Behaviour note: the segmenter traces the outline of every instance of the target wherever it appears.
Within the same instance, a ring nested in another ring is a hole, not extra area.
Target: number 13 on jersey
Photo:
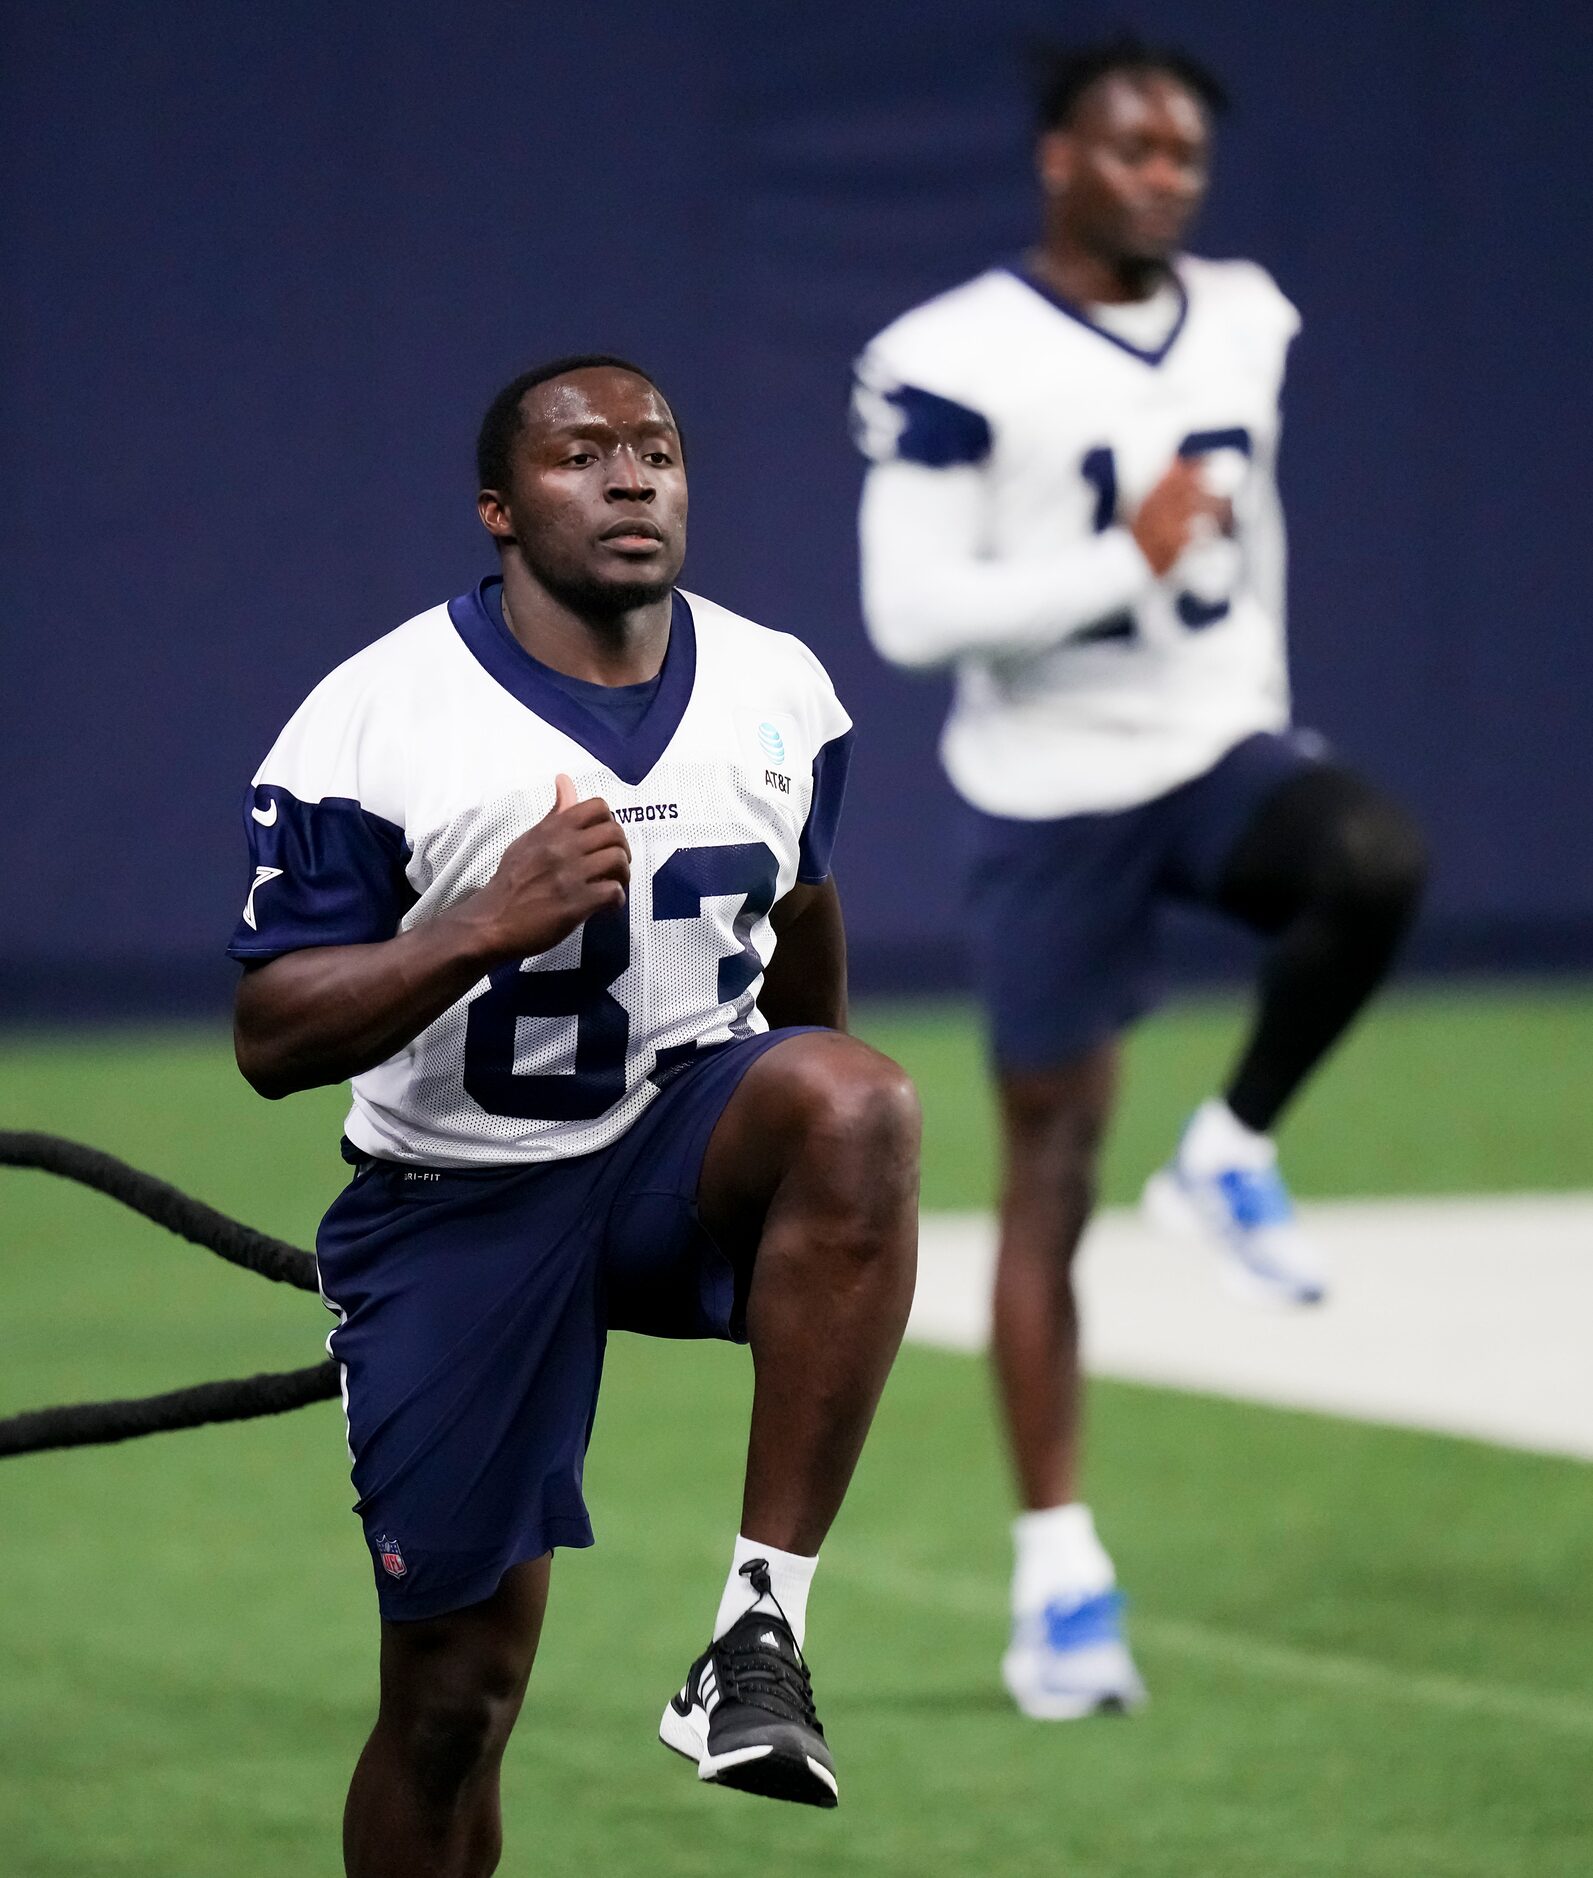
[[[1080,464],[1080,473],[1095,493],[1093,532],[1100,534],[1117,522],[1119,487],[1115,453],[1110,446],[1098,446],[1087,451]],[[1186,460],[1231,451],[1248,460],[1254,455],[1250,430],[1236,426],[1190,432],[1179,443],[1176,454]],[[1201,630],[1225,618],[1231,610],[1231,599],[1185,591],[1178,594],[1175,605],[1179,620],[1190,630]],[[1125,614],[1117,632],[1091,636],[1130,637],[1133,621]]]

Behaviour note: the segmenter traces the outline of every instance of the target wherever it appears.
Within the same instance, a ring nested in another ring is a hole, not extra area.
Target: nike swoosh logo
[[[269,812],[265,812],[257,807],[251,807],[251,813],[256,822],[263,826],[269,827],[274,825],[277,819],[278,811],[278,801],[272,799]]]

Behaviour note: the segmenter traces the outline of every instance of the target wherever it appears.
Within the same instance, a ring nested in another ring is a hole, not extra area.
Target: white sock
[[[1113,1563],[1097,1537],[1090,1508],[1083,1503],[1073,1503],[1021,1514],[1012,1522],[1016,1556],[1011,1595],[1014,1613],[1022,1616],[1052,1602],[1076,1603],[1101,1594],[1116,1585]]]
[[[1187,1173],[1197,1176],[1209,1176],[1230,1168],[1260,1171],[1274,1164],[1277,1154],[1271,1138],[1244,1126],[1221,1098],[1212,1098],[1199,1106],[1186,1129],[1178,1150],[1178,1161]]]
[[[791,1629],[799,1648],[804,1645],[807,1599],[818,1558],[791,1554],[738,1534],[735,1544],[731,1567],[714,1626],[713,1639],[718,1640],[747,1611],[754,1608],[772,1615],[777,1614],[775,1602],[757,1592],[740,1568],[751,1560],[761,1559],[767,1562],[772,1594]]]

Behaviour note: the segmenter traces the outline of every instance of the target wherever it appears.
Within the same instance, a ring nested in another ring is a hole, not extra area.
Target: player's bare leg
[[[1065,1505],[1076,1498],[1081,1412],[1078,1314],[1073,1281],[1074,1256],[1095,1200],[1097,1154],[1117,1088],[1117,1046],[1108,1042],[1072,1064],[1052,1071],[1007,1073],[1000,1078],[1004,1171],[992,1330],[992,1355],[1020,1502],[1030,1511]]]
[[[795,1037],[769,1051],[748,1073],[718,1125],[705,1158],[700,1193],[705,1224],[728,1241],[757,1232],[757,1253],[746,1318],[755,1379],[742,1524],[744,1535],[792,1553],[815,1555],[841,1504],[907,1320],[916,1271],[919,1111],[911,1081],[888,1059],[849,1036],[819,1033]]]
[[[1070,1064],[1044,1072],[1005,1072],[1000,1079],[1005,1171],[993,1319],[992,1354],[1021,1506],[1014,1530],[1013,1637],[1002,1668],[1009,1691],[1025,1713],[1040,1719],[1067,1719],[1139,1703],[1144,1692],[1123,1641],[1113,1568],[1078,1492],[1082,1399],[1074,1260],[1094,1202],[1099,1149],[1116,1092],[1118,1061],[1116,1043],[1105,1043]]]
[[[802,1649],[808,1588],[821,1546],[844,1496],[908,1317],[916,1269],[919,1112],[913,1085],[891,1061],[846,1035],[819,1032],[793,1037],[771,1048],[749,1071],[718,1123],[704,1162],[699,1191],[703,1221],[726,1248],[757,1247],[746,1318],[755,1376],[741,1531],[712,1642],[660,1724],[665,1743],[698,1762],[699,1777],[773,1797],[834,1806],[836,1775],[814,1708]]]
[[[502,1843],[498,1780],[502,1756],[521,1706],[541,1630],[552,1560],[546,1556],[509,1569],[492,1598],[447,1616],[382,1626],[379,1717],[356,1768],[344,1815],[344,1868],[351,1878],[486,1878],[498,1865]]]

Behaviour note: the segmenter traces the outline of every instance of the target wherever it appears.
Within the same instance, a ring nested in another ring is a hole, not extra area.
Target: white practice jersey
[[[650,691],[630,687],[631,721],[620,721],[593,692],[534,661],[504,627],[496,580],[412,619],[331,672],[293,717],[259,770],[245,806],[254,875],[230,955],[251,962],[310,947],[382,941],[435,916],[488,882],[507,847],[553,807],[556,774],[569,773],[583,797],[602,796],[623,824],[634,855],[627,906],[595,917],[549,952],[498,967],[397,1054],[353,1081],[347,1136],[375,1157],[446,1167],[535,1162],[580,1155],[612,1143],[638,1118],[668,1074],[701,1049],[767,1029],[755,1002],[775,943],[769,909],[798,882],[826,878],[850,754],[850,723],[817,659],[796,639],[755,625],[706,600],[677,592],[665,665]]]
[[[955,698],[942,740],[943,761],[960,794],[986,812],[1026,820],[1111,810],[1148,800],[1202,772],[1245,735],[1286,725],[1283,533],[1274,475],[1281,381],[1299,316],[1260,266],[1180,258],[1162,333],[1149,341],[1113,308],[1092,317],[1017,268],[998,267],[902,315],[868,346],[858,365],[853,429],[870,463],[860,520],[864,605],[872,639],[886,658],[908,667],[955,666]],[[1235,533],[1195,542],[1165,578],[1157,581],[1124,523],[1177,454],[1205,458],[1207,485],[1233,498]]]

